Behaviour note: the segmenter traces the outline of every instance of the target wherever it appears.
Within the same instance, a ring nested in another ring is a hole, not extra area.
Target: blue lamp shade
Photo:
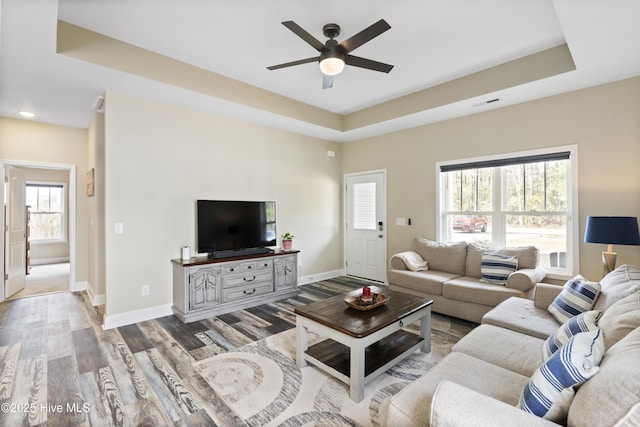
[[[638,226],[638,221],[636,217],[602,216],[587,216],[584,242],[589,243],[600,243],[612,245],[614,244],[629,245],[640,245],[640,234]]]

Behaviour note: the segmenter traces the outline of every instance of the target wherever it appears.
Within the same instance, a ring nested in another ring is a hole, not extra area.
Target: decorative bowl
[[[344,302],[352,308],[362,311],[366,311],[380,306],[384,304],[388,301],[390,297],[382,294],[373,293],[373,298],[371,303],[366,303],[362,301],[361,295],[355,296],[350,296],[345,298]]]

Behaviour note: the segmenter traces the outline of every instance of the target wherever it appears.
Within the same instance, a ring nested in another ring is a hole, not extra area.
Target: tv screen
[[[197,200],[197,242],[198,252],[213,255],[218,252],[229,251],[238,251],[256,248],[264,248],[270,246],[276,246],[276,223],[275,202],[265,201],[232,201],[210,200]]]

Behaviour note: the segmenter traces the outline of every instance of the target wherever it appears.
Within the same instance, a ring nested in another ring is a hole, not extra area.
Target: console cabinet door
[[[276,258],[274,261],[275,279],[275,286],[276,290],[284,289],[286,288],[295,287],[297,283],[296,255],[289,255]]]
[[[218,295],[221,279],[221,267],[216,267],[207,266],[203,267],[198,267],[189,269],[188,278],[189,282],[190,306],[191,310],[201,308],[218,303],[219,299]]]

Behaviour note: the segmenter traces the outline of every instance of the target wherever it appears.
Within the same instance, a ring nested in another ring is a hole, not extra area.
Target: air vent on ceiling
[[[472,103],[472,107],[479,107],[484,106],[498,102],[502,101],[501,100],[500,98],[494,98],[488,100],[473,104]]]

